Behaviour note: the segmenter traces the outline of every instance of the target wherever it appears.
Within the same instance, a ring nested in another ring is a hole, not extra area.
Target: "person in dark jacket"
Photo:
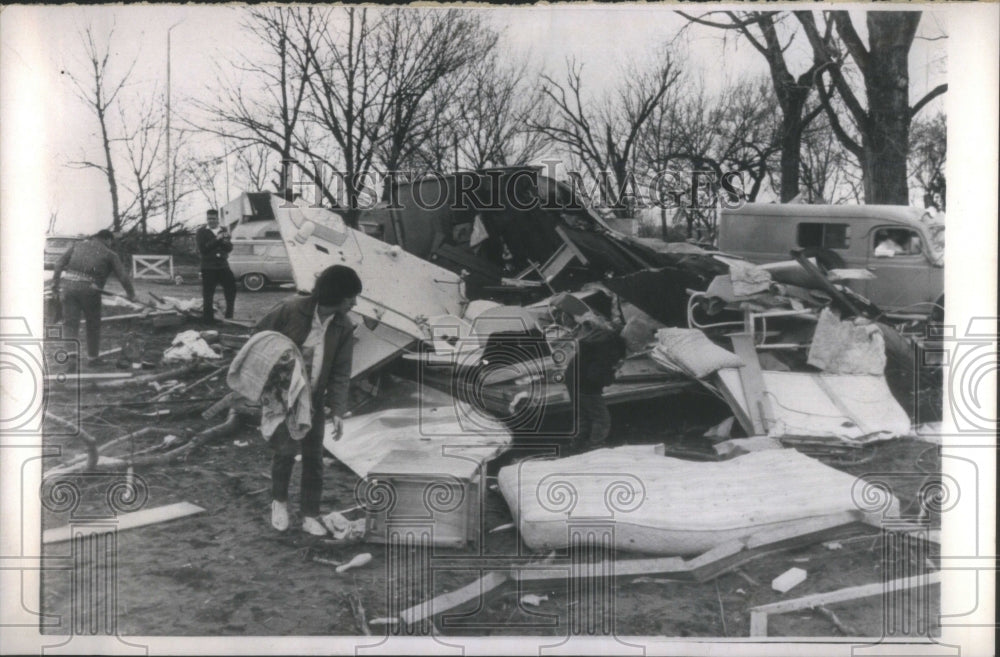
[[[554,296],[549,304],[553,317],[557,323],[571,330],[570,337],[574,339],[576,349],[566,368],[565,379],[576,423],[574,439],[575,451],[585,451],[603,446],[611,430],[611,418],[603,394],[603,389],[614,381],[616,367],[625,355],[625,343],[617,326],[593,312],[585,303],[569,294],[564,293]]]
[[[92,365],[100,364],[101,294],[109,274],[114,273],[124,288],[130,300],[135,300],[135,291],[131,280],[120,259],[110,247],[114,238],[112,231],[104,229],[89,239],[74,244],[60,257],[54,268],[52,287],[53,293],[61,298],[67,339],[78,340],[81,315],[86,322],[86,335],[88,363]]]
[[[362,283],[354,270],[340,264],[326,269],[318,276],[312,293],[308,296],[299,295],[281,303],[273,309],[255,326],[254,333],[266,330],[278,331],[290,339],[300,348],[310,378],[313,408],[311,429],[301,441],[293,440],[284,424],[272,435],[272,525],[281,532],[288,528],[289,522],[287,506],[288,489],[296,454],[301,448],[302,471],[300,507],[303,518],[302,530],[310,534],[325,535],[326,530],[319,518],[323,469],[324,405],[328,406],[335,436],[339,436],[342,429],[342,419],[347,409],[353,350],[354,326],[348,315],[362,289]]]
[[[230,320],[233,316],[236,293],[236,281],[228,263],[228,256],[233,248],[230,235],[224,226],[220,226],[218,212],[214,209],[209,209],[206,214],[206,225],[199,228],[196,234],[196,242],[199,251],[203,293],[203,319],[210,323],[214,323],[214,298],[216,287],[221,283],[225,299],[225,317]]]

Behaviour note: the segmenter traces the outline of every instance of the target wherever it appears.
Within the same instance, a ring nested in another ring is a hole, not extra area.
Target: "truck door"
[[[926,312],[928,308],[916,305],[928,300],[932,268],[924,253],[920,234],[914,230],[896,225],[886,225],[877,227],[869,233],[867,241],[868,253],[867,268],[875,274],[876,278],[866,282],[866,296],[876,305],[886,310]]]

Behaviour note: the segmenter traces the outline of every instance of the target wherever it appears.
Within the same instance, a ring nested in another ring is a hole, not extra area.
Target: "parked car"
[[[229,265],[235,276],[247,291],[259,291],[269,284],[281,284],[294,282],[291,266],[284,243],[280,240],[233,240],[233,249],[229,256]]]
[[[53,270],[60,257],[69,249],[72,244],[85,238],[78,236],[69,237],[67,236],[54,236],[46,238],[44,249],[44,270]]]
[[[790,259],[791,248],[802,247],[825,268],[866,268],[875,274],[875,279],[851,282],[851,287],[884,310],[938,316],[944,312],[944,224],[927,211],[915,207],[874,205],[837,205],[760,204],[750,203],[740,208],[723,210],[719,216],[718,249],[760,264]]]

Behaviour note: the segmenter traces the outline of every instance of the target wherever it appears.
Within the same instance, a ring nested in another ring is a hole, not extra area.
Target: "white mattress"
[[[572,527],[613,527],[616,549],[667,555],[699,554],[725,542],[807,519],[840,515],[850,511],[882,513],[883,509],[859,509],[864,482],[790,449],[763,450],[721,462],[687,461],[653,454],[653,446],[631,446],[603,449],[563,459],[525,461],[500,469],[498,485],[517,521],[524,543],[537,550],[567,547]],[[888,513],[898,509],[898,502],[890,496],[885,498]]]

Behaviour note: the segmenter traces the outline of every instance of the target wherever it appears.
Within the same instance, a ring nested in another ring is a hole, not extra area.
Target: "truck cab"
[[[801,247],[827,269],[842,268],[867,269],[875,275],[875,279],[850,282],[852,288],[886,311],[929,316],[943,312],[944,270],[944,224],[928,212],[915,207],[872,205],[812,205],[751,203],[736,209],[724,209],[719,216],[718,249],[760,264],[789,259],[791,248]]]

